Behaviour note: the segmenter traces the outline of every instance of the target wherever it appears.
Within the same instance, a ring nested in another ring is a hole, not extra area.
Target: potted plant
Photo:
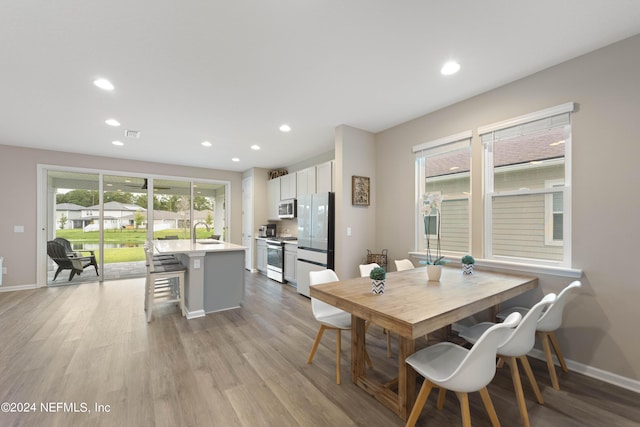
[[[441,254],[440,239],[440,209],[442,202],[442,196],[441,192],[435,192],[433,193],[427,193],[423,195],[423,217],[426,242],[426,253],[427,257],[426,261],[420,261],[421,264],[427,264],[427,275],[429,281],[439,281],[442,271],[442,265],[448,263]],[[435,216],[435,229],[436,239],[435,256],[432,255],[430,237],[432,228],[430,223]]]
[[[386,276],[385,270],[381,267],[375,267],[370,272],[369,276],[372,281],[372,293],[377,294],[384,293],[384,288]]]
[[[475,263],[475,259],[470,255],[466,255],[461,258],[463,273],[463,274],[468,275],[473,274],[474,265]]]

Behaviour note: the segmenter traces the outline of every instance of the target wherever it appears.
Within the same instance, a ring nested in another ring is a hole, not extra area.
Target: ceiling
[[[508,0],[402,0],[161,0],[82,1],[78,0],[20,0],[0,3],[0,101],[0,144],[240,171],[253,167],[276,168],[291,165],[333,150],[334,128],[342,123],[375,133],[523,77],[640,32],[640,0],[541,0],[528,2]],[[462,64],[459,74],[441,76],[440,67],[451,58]],[[108,78],[116,88],[108,93],[91,84],[98,77]],[[124,130],[140,130],[140,139],[125,138]],[[122,124],[116,129],[103,122],[112,117]],[[278,130],[285,122],[293,129],[286,134]],[[113,139],[122,141],[124,146],[112,146]],[[256,152],[249,147],[255,143],[262,148]],[[202,147],[202,141],[212,142],[209,148]]]

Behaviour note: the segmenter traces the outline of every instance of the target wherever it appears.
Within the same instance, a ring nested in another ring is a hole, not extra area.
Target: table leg
[[[357,383],[358,378],[364,377],[365,371],[365,338],[366,334],[365,329],[365,320],[352,315],[351,354],[352,382]]]
[[[415,352],[415,340],[410,338],[403,337],[399,337],[398,374],[398,392],[399,414],[403,420],[407,420],[416,399],[416,372],[405,362],[406,358]]]

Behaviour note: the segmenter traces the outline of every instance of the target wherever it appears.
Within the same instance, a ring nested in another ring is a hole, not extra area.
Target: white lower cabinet
[[[266,240],[262,239],[256,239],[256,244],[257,252],[256,250],[257,266],[257,270],[265,275],[267,272],[267,247]]]
[[[297,283],[296,271],[297,257],[297,245],[292,243],[285,243],[284,260],[284,279],[288,282],[295,284]]]

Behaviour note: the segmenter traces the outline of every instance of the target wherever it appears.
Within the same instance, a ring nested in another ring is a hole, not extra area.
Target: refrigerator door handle
[[[326,263],[322,263],[309,260],[303,259],[298,258],[298,261],[319,266],[326,267],[327,265]]]

